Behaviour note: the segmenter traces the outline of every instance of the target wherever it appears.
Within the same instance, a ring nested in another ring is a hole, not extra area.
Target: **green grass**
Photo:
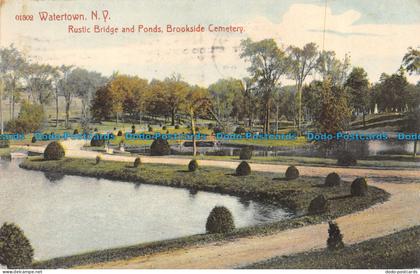
[[[304,136],[299,136],[301,137],[298,137],[294,140],[256,140],[252,139],[232,140],[226,141],[226,143],[231,144],[249,145],[262,146],[271,147],[269,146],[278,147],[301,147],[309,143],[307,141]]]
[[[11,149],[9,148],[0,148],[0,157],[6,157],[10,155]]]
[[[370,240],[357,244],[347,246],[343,249],[336,251],[329,251],[325,249],[317,251],[302,253],[289,256],[278,257],[251,265],[244,268],[253,268],[260,269],[264,268],[281,269],[389,269],[402,268],[407,269],[420,267],[420,226],[416,226],[390,235]]]
[[[324,178],[310,177],[304,177],[289,181],[284,180],[283,176],[278,174],[256,172],[249,176],[243,177],[233,176],[233,170],[213,167],[200,167],[199,171],[193,172],[187,172],[187,166],[144,164],[139,168],[133,168],[132,164],[104,161],[96,165],[94,160],[76,159],[66,159],[58,161],[45,161],[35,156],[21,163],[21,167],[34,170],[57,172],[62,172],[66,174],[104,178],[127,181],[139,184],[145,183],[187,188],[189,189],[210,191],[240,196],[244,199],[252,199],[286,206],[298,214],[294,218],[257,226],[237,229],[228,234],[202,234],[176,239],[143,244],[126,247],[96,251],[34,263],[34,268],[65,268],[75,266],[129,258],[152,253],[215,241],[233,239],[253,235],[269,234],[283,230],[321,222],[367,208],[376,203],[384,202],[390,195],[379,188],[370,187],[367,197],[350,197],[349,183],[345,183],[339,187],[326,188],[322,186]],[[307,215],[306,210],[311,200],[320,193],[329,198],[330,206],[328,212],[320,215]]]

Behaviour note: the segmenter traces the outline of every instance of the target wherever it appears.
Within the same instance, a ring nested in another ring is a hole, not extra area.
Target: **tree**
[[[321,75],[323,79],[328,77],[334,86],[343,86],[347,78],[348,73],[350,66],[350,57],[346,54],[343,60],[337,59],[335,51],[324,51],[320,53],[320,58],[318,64],[318,71]]]
[[[321,81],[314,80],[308,85],[304,85],[303,89],[302,90],[302,95],[303,107],[305,111],[312,119],[316,118],[318,114],[320,111],[321,101],[321,97],[323,86],[323,82]]]
[[[363,68],[359,67],[354,67],[347,80],[344,86],[348,89],[349,95],[349,105],[359,113],[362,113],[363,117],[363,125],[365,125],[365,117],[369,109],[370,103],[370,94],[369,83],[368,79],[367,74]]]
[[[410,133],[414,133],[418,135],[420,134],[420,108],[417,108],[409,113],[408,112],[407,119],[402,129],[402,130],[407,132]],[[417,152],[418,139],[414,139],[414,143],[413,156],[415,159]]]
[[[264,132],[269,133],[269,127],[270,111],[273,100],[273,96],[277,85],[281,76],[285,75],[289,69],[289,61],[284,51],[279,48],[273,39],[267,39],[257,42],[248,39],[241,42],[242,51],[240,57],[250,62],[250,66],[248,67],[248,71],[251,75],[251,77],[258,85],[257,91],[262,102],[264,113],[263,117],[264,119]]]
[[[392,111],[394,112],[401,111],[405,111],[406,107],[409,100],[407,86],[408,88],[408,83],[407,79],[402,70],[398,72],[391,75],[383,74],[381,75],[379,84],[375,86],[376,97],[376,101],[380,110],[388,112]]]
[[[301,130],[302,110],[302,90],[303,84],[306,78],[317,68],[319,60],[319,55],[316,43],[307,43],[302,49],[298,47],[292,46],[288,47],[289,56],[291,60],[291,67],[290,74],[291,78],[295,80],[296,84],[297,95],[298,109],[298,129]]]
[[[159,115],[166,116],[170,114],[169,106],[168,105],[166,99],[165,101],[166,86],[164,82],[159,80],[154,79],[150,82],[149,87],[147,93],[145,94],[146,110],[147,112],[153,116],[155,115]]]
[[[242,86],[241,81],[233,78],[226,79],[221,79],[214,83],[210,85],[208,89],[210,94],[210,96],[214,109],[215,113],[221,122],[222,121],[224,123],[231,117],[234,111],[235,110],[238,115],[238,110],[233,108],[235,108],[235,100],[239,99],[239,95],[241,94]]]
[[[419,49],[415,49],[411,47],[409,49],[408,47],[408,52],[404,55],[402,63],[403,67],[411,74],[413,73],[420,74],[420,51]]]
[[[174,74],[170,77],[164,80],[165,88],[166,90],[164,100],[166,101],[167,107],[170,113],[171,117],[171,126],[175,125],[175,117],[185,100],[186,94],[187,96],[189,86],[187,82],[182,81],[181,75]]]
[[[196,156],[197,151],[196,142],[196,132],[195,119],[200,116],[207,115],[212,107],[211,102],[209,98],[209,94],[207,89],[197,86],[192,86],[186,97],[185,112],[189,114],[191,129],[193,136],[193,156]]]
[[[60,94],[64,95],[67,83],[67,78],[72,68],[72,66],[68,66],[62,65],[62,66],[54,68],[53,75],[53,79],[55,90],[55,94],[56,114],[56,127],[58,127],[59,104],[59,96]]]
[[[52,66],[48,65],[40,64],[37,63],[33,64],[29,64],[25,66],[25,72],[26,88],[34,102],[36,102],[44,106],[50,103],[53,96],[53,87],[52,85],[54,69]]]
[[[9,95],[10,109],[10,119],[14,118],[16,98],[16,93],[19,87],[19,83],[23,76],[23,71],[26,64],[26,60],[24,56],[13,46],[15,45],[11,45],[7,48],[0,49],[0,77],[3,83],[3,87],[5,92]]]
[[[95,93],[92,103],[91,112],[94,119],[98,121],[105,120],[109,119],[111,116],[113,112],[114,99],[112,95],[112,91],[110,90],[109,85],[109,84],[99,88]]]

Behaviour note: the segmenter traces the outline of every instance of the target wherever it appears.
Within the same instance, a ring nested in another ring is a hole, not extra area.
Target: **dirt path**
[[[84,266],[79,268],[234,268],[274,257],[325,247],[326,243],[328,225],[324,223],[283,231],[272,235],[241,238],[234,241],[212,243],[199,246],[186,248],[123,260]],[[338,218],[337,221],[344,236],[344,240],[347,245],[387,235],[406,228],[420,224],[420,184],[412,183],[406,184],[387,182],[383,182],[381,178],[405,178],[417,180],[420,176],[420,170],[397,170],[393,169],[383,170],[353,168],[319,167],[298,166],[302,175],[313,176],[324,176],[333,171],[338,172],[342,177],[351,179],[358,176],[365,176],[369,178],[369,183],[385,190],[391,194],[390,200],[382,204],[376,205],[368,209]],[[190,159],[166,157],[142,157],[142,161],[146,163],[178,164],[186,165]],[[253,170],[283,173],[287,169],[287,165],[259,164],[251,164]],[[68,146],[67,156],[78,158],[94,158],[98,154],[94,152],[83,151],[75,146]],[[217,166],[228,168],[236,168],[238,163],[226,161],[201,160],[200,165]],[[104,155],[104,160],[127,161],[133,161],[135,157]]]

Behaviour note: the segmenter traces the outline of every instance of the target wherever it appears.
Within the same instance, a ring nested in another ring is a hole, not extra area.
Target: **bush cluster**
[[[105,145],[105,140],[101,138],[102,137],[98,134],[95,134],[92,138],[90,142],[90,145],[93,147],[100,147]]]
[[[354,196],[366,196],[368,191],[368,187],[366,179],[362,177],[359,177],[352,182],[351,187],[351,195]]]
[[[237,134],[245,134],[246,132],[245,128],[241,126],[240,126],[236,127],[236,128],[234,133]]]
[[[198,168],[198,162],[194,159],[190,161],[188,165],[188,170],[191,172],[193,172],[197,170]]]
[[[34,253],[33,249],[29,241],[23,232],[19,227],[14,224],[4,223],[0,229],[0,264],[5,265],[9,268],[26,268],[30,266],[32,262]]]
[[[160,138],[155,140],[154,140],[150,148],[150,152],[151,156],[158,156],[169,155],[171,150],[169,145],[168,141]]]
[[[141,158],[140,157],[136,157],[133,164],[134,167],[137,168],[142,164],[141,162]]]
[[[244,160],[250,160],[252,158],[253,148],[254,147],[248,146],[241,148],[240,152],[239,159]]]
[[[299,171],[296,167],[292,165],[293,166],[289,166],[286,171],[285,176],[287,180],[291,180],[296,179],[299,177]]]
[[[42,105],[36,104],[32,104],[27,101],[22,103],[20,111],[18,117],[9,121],[6,125],[6,129],[11,132],[18,133],[28,133],[35,132],[41,129],[46,119]]]
[[[339,186],[341,183],[341,179],[339,175],[335,172],[331,172],[333,173],[328,174],[325,180],[325,184],[323,185],[330,187]]]
[[[10,141],[8,140],[0,140],[0,148],[9,148],[10,146]]]
[[[65,151],[62,145],[59,143],[55,141],[49,143],[44,151],[44,159],[47,160],[58,160],[62,159],[65,155]]]
[[[235,229],[235,227],[233,217],[231,213],[226,207],[222,206],[217,206],[213,208],[213,209],[210,213],[207,219],[206,225],[206,229],[207,233],[227,233]]]
[[[342,166],[354,166],[357,164],[357,160],[355,156],[352,152],[348,151],[342,151],[338,153],[337,161],[337,165]]]
[[[245,161],[242,161],[238,166],[236,169],[236,175],[239,176],[246,176],[251,174],[251,168],[249,164]]]

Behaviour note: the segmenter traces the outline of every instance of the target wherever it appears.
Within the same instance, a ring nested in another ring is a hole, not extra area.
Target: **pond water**
[[[101,179],[72,176],[56,176],[37,171],[30,171],[19,168],[17,160],[0,160],[0,225],[4,222],[14,222],[22,228],[34,247],[36,259],[44,259],[101,249],[110,248],[204,233],[207,216],[215,205],[224,205],[232,212],[236,226],[241,227],[275,221],[292,217],[291,213],[281,208],[243,199],[238,197],[207,192],[192,193],[188,190],[161,186],[120,182]]]

